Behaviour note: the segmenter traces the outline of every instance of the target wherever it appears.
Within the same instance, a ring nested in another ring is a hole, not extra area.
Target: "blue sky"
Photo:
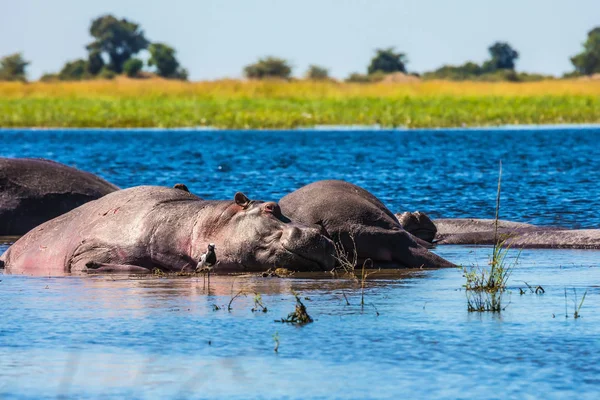
[[[144,0],[104,0],[100,1],[68,0],[0,0],[0,56],[21,51],[30,62],[29,77],[35,79],[45,72],[55,72],[68,60],[86,56],[85,46],[91,39],[88,33],[90,21],[105,12],[139,22],[150,40],[166,42],[176,48],[181,62],[188,69],[193,80],[241,76],[242,68],[260,56],[273,55],[288,59],[294,67],[294,75],[301,76],[309,64],[318,64],[329,68],[333,76],[342,78],[355,71],[364,72],[375,48],[393,46],[408,54],[410,71],[420,72],[436,68],[445,63],[458,64],[469,60],[481,63],[487,56],[487,47],[496,40],[507,41],[521,53],[516,69],[523,71],[557,74],[572,70],[569,57],[579,52],[589,30],[600,25],[600,0],[323,0]]]

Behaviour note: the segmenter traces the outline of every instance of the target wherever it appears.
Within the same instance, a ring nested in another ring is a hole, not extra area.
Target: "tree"
[[[588,36],[586,41],[583,45],[584,49],[581,53],[571,58],[571,60],[577,72],[581,74],[590,75],[596,73],[600,73],[600,27],[597,27],[588,32]]]
[[[131,56],[148,47],[148,42],[138,24],[129,21],[125,19],[120,20],[109,14],[98,17],[92,21],[90,28],[90,34],[96,39],[86,47],[91,52],[106,53],[110,61],[108,66],[113,71],[117,73],[122,73],[123,65]]]
[[[283,59],[274,57],[260,58],[255,64],[248,65],[244,69],[244,73],[247,78],[252,79],[276,78],[285,79],[289,79],[292,70],[287,61]]]
[[[15,54],[8,55],[0,59],[0,81],[26,81],[26,68],[30,63],[24,60],[21,53],[13,53]]]
[[[130,58],[132,59],[127,60],[124,64],[123,70],[127,76],[133,78],[133,77],[137,77],[139,73],[143,67],[143,63],[140,59],[134,58]]]
[[[98,50],[94,50],[89,53],[87,64],[87,71],[92,75],[98,75],[105,65],[104,60],[102,57],[101,52],[97,51]]]
[[[405,65],[408,61],[406,55],[403,53],[396,53],[393,47],[385,49],[376,49],[376,54],[368,67],[368,74],[373,74],[378,71],[385,73],[401,72],[406,73]]]
[[[329,79],[329,72],[326,68],[315,65],[310,65],[308,69],[306,74],[306,78],[312,80],[324,80]]]
[[[515,61],[519,56],[518,52],[511,47],[507,42],[497,42],[488,48],[491,58],[492,59],[484,63],[483,68],[486,72],[492,72],[503,69],[511,70],[515,70]]]
[[[58,74],[58,79],[67,81],[71,80],[80,80],[85,79],[89,77],[88,70],[88,66],[86,61],[82,59],[79,59],[66,63]]]
[[[175,56],[175,50],[171,47],[163,43],[152,43],[149,47],[149,51],[151,56],[147,65],[156,67],[156,72],[160,77],[187,80],[187,70],[181,68],[179,63]]]

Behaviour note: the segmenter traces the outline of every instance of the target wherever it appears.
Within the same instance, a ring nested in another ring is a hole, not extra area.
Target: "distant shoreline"
[[[356,84],[324,81],[234,81],[188,82],[157,80],[119,80],[40,83],[0,83],[0,128],[102,128],[257,129],[298,129],[329,130],[331,126],[349,130],[365,127],[377,129],[485,128],[510,126],[600,124],[600,81],[556,80],[523,83],[426,81],[405,83]]]

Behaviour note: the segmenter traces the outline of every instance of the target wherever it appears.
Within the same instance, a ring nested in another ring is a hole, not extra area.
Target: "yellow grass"
[[[600,122],[600,81],[564,80],[519,83],[503,82],[465,82],[435,81],[365,84],[333,82],[293,81],[253,81],[225,80],[205,82],[186,82],[157,79],[135,80],[120,77],[111,81],[100,80],[79,82],[26,83],[0,82],[0,127],[38,126],[77,127],[150,127],[211,126],[227,128],[290,128],[300,126],[322,125],[377,124],[388,127],[474,126],[512,124],[584,123]]]

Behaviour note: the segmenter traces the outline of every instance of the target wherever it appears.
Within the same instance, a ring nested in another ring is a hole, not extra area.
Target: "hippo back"
[[[362,227],[369,226],[386,229],[401,229],[396,217],[380,200],[364,189],[348,182],[336,180],[324,180],[307,185],[283,197],[279,203],[283,213],[295,221],[305,224],[319,224],[330,234],[341,231],[351,231],[354,224]]]
[[[83,204],[115,191],[119,188],[97,176],[53,161],[42,159],[20,159],[0,158],[0,235],[21,235],[44,222],[69,211]]]

